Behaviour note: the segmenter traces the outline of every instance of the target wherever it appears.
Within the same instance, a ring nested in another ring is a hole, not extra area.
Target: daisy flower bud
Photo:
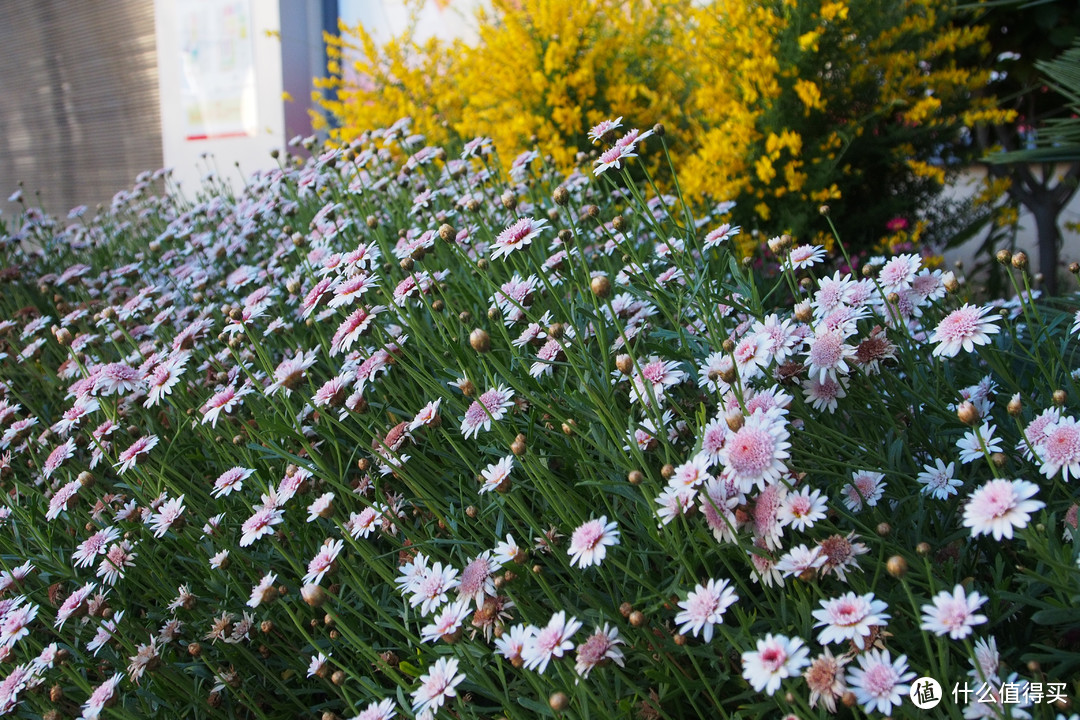
[[[611,290],[611,283],[608,277],[603,275],[599,275],[591,279],[590,287],[594,295],[602,299],[610,298]]]
[[[569,202],[570,199],[569,192],[565,187],[560,185],[553,190],[553,199],[556,205],[561,206],[566,206]]]
[[[485,353],[490,351],[491,347],[491,342],[489,334],[484,330],[480,328],[476,328],[471,332],[469,340],[471,348],[480,353]]]

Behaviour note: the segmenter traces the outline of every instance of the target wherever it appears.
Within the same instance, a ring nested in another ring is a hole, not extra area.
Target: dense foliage
[[[387,126],[401,116],[413,117],[415,131],[434,144],[481,134],[495,139],[507,170],[518,152],[540,149],[563,172],[576,165],[575,154],[595,149],[586,131],[605,117],[627,116],[642,128],[662,120],[668,128],[682,191],[701,207],[736,200],[736,223],[765,234],[788,231],[802,241],[828,245],[832,239],[813,228],[816,209],[822,201],[833,204],[842,235],[856,249],[883,243],[939,246],[949,234],[939,223],[918,224],[946,179],[974,149],[961,133],[977,124],[999,122],[1011,114],[997,111],[984,61],[987,27],[969,24],[949,0],[827,0],[823,1],[665,0],[497,0],[477,17],[478,40],[415,45],[408,34],[379,47],[362,27],[343,27],[341,38],[331,38],[333,60],[319,100],[332,137],[345,144],[369,126]],[[654,162],[652,169],[663,188],[672,189],[668,166]],[[748,254],[758,248],[752,236],[744,234],[739,251]],[[889,221],[907,224],[909,231],[900,238]]]
[[[154,192],[149,176],[93,218],[76,209],[66,223],[29,207],[2,230],[0,502],[0,712],[31,718],[233,717],[706,718],[912,716],[908,692],[917,676],[937,678],[944,694],[940,717],[1053,717],[1076,698],[1080,643],[1076,484],[1080,469],[1075,306],[1037,302],[1022,257],[1006,258],[1017,297],[987,305],[969,304],[962,280],[907,253],[877,259],[854,278],[820,247],[773,236],[765,266],[751,272],[731,251],[740,232],[718,215],[692,216],[679,198],[647,198],[636,178],[667,152],[662,132],[647,137],[607,121],[592,129],[603,151],[599,175],[565,174],[527,155],[505,177],[486,137],[452,151],[414,144],[407,121],[251,178],[239,196],[208,185],[196,201]]]

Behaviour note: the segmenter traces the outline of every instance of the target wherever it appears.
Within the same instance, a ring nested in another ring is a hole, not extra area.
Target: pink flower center
[[[744,427],[727,443],[729,465],[740,475],[747,476],[759,475],[772,465],[775,442],[771,434],[762,429],[756,428]]]

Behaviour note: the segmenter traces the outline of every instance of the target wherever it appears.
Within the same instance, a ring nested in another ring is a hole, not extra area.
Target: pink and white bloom
[[[507,256],[515,250],[530,245],[533,240],[538,237],[547,226],[548,222],[542,219],[538,220],[527,217],[522,217],[502,231],[496,236],[491,254],[492,260]]]
[[[996,325],[997,319],[983,317],[993,310],[991,306],[979,307],[965,303],[961,308],[952,312],[941,321],[929,339],[929,342],[938,343],[932,352],[933,356],[955,357],[961,349],[971,353],[976,345],[984,345],[990,342],[990,335],[1000,332],[1000,328]]]
[[[785,462],[790,456],[789,434],[784,416],[775,411],[753,413],[739,430],[729,435],[720,454],[720,462],[724,466],[723,477],[733,479],[741,492],[747,492],[756,484],[762,491],[767,484],[777,481],[787,469]]]
[[[233,492],[237,492],[241,490],[243,486],[243,482],[253,474],[254,470],[237,466],[230,469],[221,474],[215,482],[212,496],[218,498],[227,496]]]
[[[487,391],[469,406],[461,423],[461,432],[466,439],[479,433],[481,429],[485,431],[490,431],[492,421],[498,421],[502,419],[509,408],[513,406],[514,391],[501,386]]]
[[[860,512],[864,506],[875,507],[882,496],[886,484],[883,480],[884,473],[863,470],[852,472],[852,482],[844,485],[841,491],[845,506],[853,512]]]
[[[1026,527],[1031,515],[1045,506],[1043,502],[1031,499],[1038,491],[1038,487],[1033,483],[1019,479],[1012,480],[996,479],[986,483],[971,494],[964,508],[963,526],[971,528],[972,537],[983,535],[993,535],[994,539],[999,541],[1003,538],[1011,539],[1015,529],[1022,529]]]
[[[787,494],[781,504],[777,512],[777,519],[781,526],[785,527],[790,526],[797,531],[803,531],[812,527],[819,520],[824,519],[828,504],[820,491],[806,487],[801,487],[797,492]]]
[[[528,640],[521,654],[526,669],[535,670],[542,674],[552,659],[561,657],[567,652],[574,649],[574,644],[570,639],[581,627],[582,623],[571,616],[568,620],[564,611],[553,614],[546,627],[537,630]]]
[[[512,454],[504,457],[497,462],[489,465],[481,472],[483,483],[479,491],[482,494],[492,491],[501,491],[506,490],[509,486],[509,477],[514,465],[514,457]]]
[[[349,720],[392,720],[396,715],[396,705],[392,699],[388,698],[377,702],[372,702],[362,711],[353,717]]]
[[[945,500],[951,495],[957,495],[957,488],[963,485],[962,481],[955,478],[955,463],[946,464],[940,459],[935,459],[935,465],[924,465],[924,470],[915,479],[923,485],[920,492],[940,500]]]
[[[608,522],[606,516],[602,516],[598,519],[592,519],[579,526],[572,535],[568,553],[570,557],[570,565],[584,568],[594,565],[599,565],[605,557],[607,547],[619,544],[619,530],[616,522]]]
[[[855,693],[856,699],[867,713],[876,711],[886,715],[890,714],[894,706],[899,707],[910,690],[909,681],[915,677],[915,672],[908,672],[907,657],[902,655],[893,662],[888,650],[874,649],[857,656],[858,668],[849,668],[847,675],[848,686]]]
[[[180,517],[186,509],[184,502],[185,497],[182,493],[179,497],[171,499],[161,505],[151,518],[149,524],[156,538],[161,538]]]
[[[755,651],[742,652],[743,676],[757,692],[763,692],[771,696],[779,689],[783,679],[797,676],[809,662],[808,658],[809,652],[802,640],[798,637],[790,638],[780,635],[767,634],[765,638],[757,640]]]
[[[624,656],[618,645],[625,644],[618,634],[618,629],[605,624],[602,628],[598,627],[593,634],[584,642],[578,645],[575,667],[576,672],[582,677],[587,678],[592,669],[610,662],[614,662],[620,666],[624,666]]]
[[[839,597],[820,601],[821,608],[813,611],[812,615],[817,621],[814,626],[824,628],[819,632],[818,641],[823,645],[852,641],[858,649],[865,649],[866,639],[871,635],[873,626],[884,626],[891,615],[884,612],[888,607],[886,602],[874,598],[873,592],[857,596],[853,591]]]
[[[966,593],[963,586],[957,584],[952,592],[942,591],[932,598],[931,603],[923,605],[921,609],[923,614],[921,628],[940,636],[946,635],[955,640],[963,639],[971,634],[973,626],[987,622],[987,617],[975,613],[989,599],[976,592]]]
[[[323,543],[319,551],[308,564],[307,571],[302,580],[304,584],[319,584],[325,575],[333,568],[337,558],[344,546],[343,540],[339,539],[335,540],[327,538]]]
[[[1080,425],[1074,417],[1062,417],[1056,422],[1046,427],[1036,449],[1043,461],[1039,471],[1048,478],[1052,478],[1060,471],[1065,482],[1071,478],[1080,478]]]
[[[698,583],[684,601],[679,601],[678,606],[683,609],[675,616],[675,623],[679,625],[679,632],[684,634],[689,631],[696,637],[700,631],[705,642],[712,642],[714,625],[722,623],[725,611],[738,600],[738,596],[730,586],[729,580],[724,579],[718,580],[710,579],[703,585]]]
[[[119,455],[118,462],[113,466],[117,468],[118,474],[122,474],[139,462],[142,456],[146,455],[158,444],[159,438],[155,435],[150,435],[139,438],[130,446]]]
[[[447,698],[456,697],[456,686],[466,679],[465,673],[458,673],[458,659],[441,657],[431,665],[426,673],[420,676],[420,687],[412,693],[413,704],[412,709],[418,716],[422,715],[426,717],[433,715],[439,708],[443,706]]]

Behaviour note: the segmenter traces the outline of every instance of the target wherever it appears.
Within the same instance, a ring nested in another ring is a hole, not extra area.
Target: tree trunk
[[[1036,202],[1027,206],[1034,216],[1036,224],[1039,255],[1039,271],[1043,277],[1042,287],[1046,295],[1056,295],[1058,287],[1058,270],[1061,242],[1061,235],[1057,221],[1060,210],[1053,201],[1048,199],[1048,202]]]

